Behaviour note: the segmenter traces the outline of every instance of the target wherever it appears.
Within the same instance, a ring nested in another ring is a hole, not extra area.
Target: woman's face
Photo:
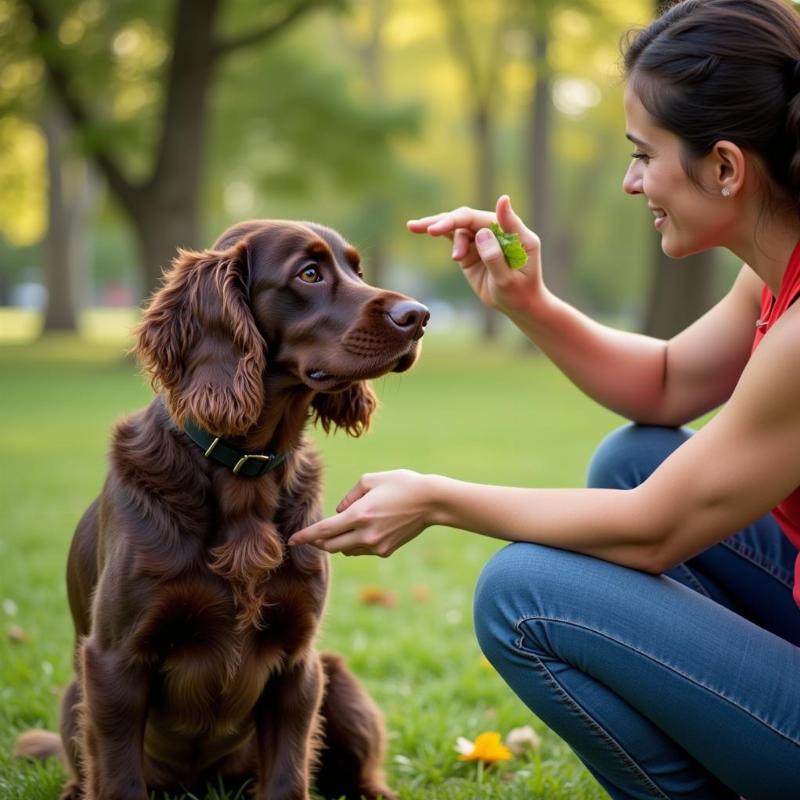
[[[697,163],[697,183],[692,181],[686,173],[680,159],[680,140],[676,135],[657,125],[629,85],[625,92],[626,135],[634,143],[635,151],[623,181],[623,189],[630,194],[643,194],[654,217],[655,228],[662,235],[662,251],[671,258],[680,258],[726,243],[735,227],[734,206],[722,197],[714,172],[713,160],[709,157]]]

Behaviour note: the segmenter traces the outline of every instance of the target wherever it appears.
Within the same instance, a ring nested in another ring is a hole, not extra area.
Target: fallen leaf
[[[511,729],[505,739],[505,743],[514,755],[519,755],[527,751],[534,752],[539,750],[541,746],[541,738],[531,726],[528,725]]]
[[[13,624],[8,626],[7,631],[7,635],[9,640],[17,644],[26,643],[30,641],[30,636],[23,628],[15,624]]]
[[[430,587],[423,584],[412,587],[411,594],[413,599],[418,602],[425,602],[429,601],[432,595]]]
[[[359,594],[359,600],[362,604],[369,605],[380,605],[386,608],[393,608],[397,602],[395,594],[380,587],[363,587]]]

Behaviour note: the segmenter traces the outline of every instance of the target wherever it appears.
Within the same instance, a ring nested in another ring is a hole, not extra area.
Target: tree
[[[368,20],[365,41],[355,46],[367,84],[370,100],[378,106],[385,101],[386,93],[383,58],[383,33],[389,11],[389,0],[368,0],[365,10]],[[368,280],[376,286],[384,285],[386,281],[388,252],[386,230],[391,202],[387,191],[377,184],[369,193],[364,208],[377,222],[370,249]]]
[[[42,128],[47,142],[48,218],[44,243],[43,268],[47,298],[43,326],[43,331],[76,331],[86,273],[87,217],[94,194],[94,185],[85,160],[75,153],[67,154],[67,123],[56,101],[45,105],[42,116]]]
[[[499,89],[499,74],[502,55],[501,44],[507,18],[505,10],[498,16],[484,38],[489,41],[488,50],[481,55],[471,39],[467,22],[460,0],[440,0],[442,9],[445,15],[453,54],[463,70],[466,86],[464,94],[467,104],[474,152],[475,176],[475,203],[478,208],[494,208],[497,195],[493,114],[496,108]],[[488,339],[495,338],[498,330],[498,315],[483,307],[483,336]]]
[[[114,148],[114,139],[102,123],[96,109],[79,90],[80,54],[68,59],[58,44],[58,35],[67,15],[57,19],[43,0],[22,0],[39,37],[39,48],[48,76],[74,127],[83,133],[89,155],[134,229],[141,254],[144,287],[148,293],[158,284],[162,269],[171,259],[177,246],[196,247],[197,240],[208,114],[209,92],[220,63],[233,53],[276,39],[295,22],[314,9],[339,5],[339,0],[300,0],[286,9],[284,5],[273,18],[238,35],[220,36],[217,27],[223,0],[176,0],[171,31],[169,35],[171,59],[163,77],[163,99],[155,142],[148,166],[139,178],[131,177]]]
[[[556,221],[553,212],[558,207],[557,184],[555,177],[556,156],[553,146],[554,113],[553,96],[553,68],[550,58],[550,46],[552,38],[552,21],[555,14],[565,6],[596,14],[593,4],[584,0],[545,0],[534,4],[521,3],[519,10],[520,20],[530,39],[530,60],[534,77],[531,93],[527,105],[527,118],[524,129],[522,161],[528,201],[527,216],[547,248],[548,282],[559,296],[569,297],[572,289],[572,254],[567,252],[571,238]]]
[[[11,197],[3,197],[4,233],[14,239],[21,238],[13,233],[21,217],[29,220],[22,238],[27,245],[41,240],[43,251],[41,255],[46,296],[43,330],[73,331],[77,326],[78,300],[82,293],[82,251],[85,238],[86,219],[91,193],[85,163],[70,145],[66,120],[52,93],[35,91],[35,83],[40,82],[41,74],[26,51],[25,35],[10,42],[6,32],[15,29],[19,11],[9,4],[3,10],[0,28],[4,46],[4,74],[6,78],[0,98],[0,109],[9,132],[16,130],[12,143],[4,142],[3,153],[4,168],[14,161],[20,174],[3,183],[5,196],[10,191]],[[21,203],[19,184],[42,184],[42,198],[27,196]],[[39,143],[43,157],[40,161],[31,158],[30,143]],[[27,157],[20,162],[19,156],[27,152]],[[47,102],[39,102],[43,95],[47,97]]]

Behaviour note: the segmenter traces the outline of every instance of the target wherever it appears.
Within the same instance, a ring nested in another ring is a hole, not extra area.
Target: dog
[[[101,492],[79,522],[67,561],[68,597],[75,628],[74,677],[63,697],[60,734],[32,730],[19,738],[16,754],[33,757],[62,754],[72,773],[61,800],[147,800],[149,791],[201,791],[210,780],[248,781],[258,800],[304,800],[312,784],[322,796],[393,800],[380,766],[386,749],[381,712],[338,655],[319,653],[314,645],[330,579],[327,554],[309,546],[287,547],[289,535],[321,518],[321,463],[305,430],[310,421],[357,436],[366,430],[377,402],[368,380],[413,366],[429,314],[423,305],[404,295],[372,287],[363,281],[358,252],[333,230],[317,224],[260,219],[234,225],[206,252],[180,251],[135,331],[135,351],[158,394],[146,408],[118,422],[112,436],[109,471]]]

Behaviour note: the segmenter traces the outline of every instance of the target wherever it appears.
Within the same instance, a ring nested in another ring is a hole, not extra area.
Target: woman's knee
[[[628,424],[610,432],[598,446],[589,465],[587,480],[587,486],[594,488],[632,488],[640,484],[675,450],[689,439],[693,431],[687,428],[678,428]]]
[[[478,580],[475,591],[473,613],[476,636],[484,654],[494,663],[502,651],[513,647],[520,635],[517,625],[522,618],[544,612],[544,597],[554,601],[561,590],[568,591],[568,580],[560,581],[556,576],[565,574],[558,562],[573,555],[564,551],[532,543],[518,542],[502,548],[486,564]]]

